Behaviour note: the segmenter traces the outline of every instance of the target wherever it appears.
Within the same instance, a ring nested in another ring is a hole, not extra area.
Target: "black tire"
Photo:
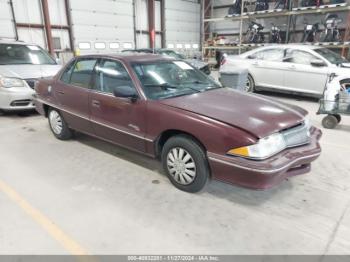
[[[204,188],[207,182],[210,175],[210,171],[205,151],[196,141],[189,136],[185,135],[177,135],[167,140],[162,150],[162,156],[161,156],[163,168],[169,179],[174,186],[179,189],[190,193],[194,193],[198,192]],[[176,156],[178,156],[177,160],[184,159],[182,168],[186,168],[186,171],[178,173],[178,171],[174,171],[177,167],[181,169],[181,166],[175,167],[176,161],[171,160],[171,156],[175,157],[173,156],[173,150],[177,151]],[[195,174],[190,175],[185,172],[189,170],[185,167],[190,164],[194,165],[190,171]],[[190,155],[191,159],[185,160],[186,154]],[[184,150],[182,156],[180,157],[180,149]],[[188,184],[181,183],[181,181],[185,182]],[[171,172],[176,172],[172,174]],[[183,175],[181,174],[186,173]]]
[[[59,111],[53,108],[50,108],[48,112],[48,120],[50,128],[55,137],[61,140],[68,140],[72,138],[73,134],[72,130],[70,129],[62,116]],[[52,118],[54,117],[55,116],[57,117],[56,121],[58,121],[59,118],[60,120],[60,128],[58,129],[54,127],[54,123]]]
[[[254,92],[255,90],[255,83],[253,77],[249,74],[248,74],[246,86],[246,91],[249,92]]]
[[[337,118],[338,123],[342,122],[341,121],[341,115],[337,114],[332,115]]]
[[[338,119],[333,115],[327,115],[327,116],[323,118],[322,122],[322,126],[325,128],[329,129],[333,129],[337,126],[338,122]]]

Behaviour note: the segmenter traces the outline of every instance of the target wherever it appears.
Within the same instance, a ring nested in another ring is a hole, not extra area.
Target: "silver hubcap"
[[[49,117],[50,124],[52,129],[54,133],[58,135],[61,134],[63,126],[62,121],[62,119],[60,115],[55,111],[51,111]]]
[[[167,167],[170,174],[175,180],[178,183],[183,185],[187,185],[193,182],[196,176],[196,166],[194,161],[192,157],[185,149],[181,148],[172,148],[174,149],[170,150],[167,156]]]

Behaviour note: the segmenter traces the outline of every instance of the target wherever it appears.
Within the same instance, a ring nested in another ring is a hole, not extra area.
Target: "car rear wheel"
[[[54,109],[50,109],[48,113],[48,119],[51,131],[52,131],[56,138],[60,139],[61,140],[67,140],[71,138],[73,134],[72,133],[72,132],[58,110]]]
[[[179,189],[187,192],[194,193],[199,191],[204,188],[205,185],[208,180],[210,172],[205,153],[201,146],[196,141],[190,137],[185,135],[179,135],[170,138],[165,144],[162,151],[162,160],[163,168],[172,184]]]
[[[246,89],[244,89],[248,92],[254,92],[255,88],[255,84],[253,79],[251,75],[249,73],[247,78],[246,85]]]

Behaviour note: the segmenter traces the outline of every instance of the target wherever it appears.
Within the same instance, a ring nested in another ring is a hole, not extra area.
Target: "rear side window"
[[[72,61],[66,68],[62,75],[61,76],[60,80],[65,83],[69,84],[71,75],[72,72],[74,67],[75,61]]]
[[[102,60],[96,68],[95,72],[96,72],[94,87],[96,90],[107,93],[113,93],[114,88],[122,86],[126,86],[130,88],[134,88],[132,81],[128,73],[124,67],[120,62],[112,60]]]
[[[275,49],[269,49],[258,52],[254,54],[255,58],[256,59],[270,61],[282,61],[284,53],[283,49],[277,48]]]
[[[94,68],[97,61],[97,60],[92,58],[89,58],[85,59],[80,59],[75,63],[70,79],[70,84],[86,88],[89,88],[89,86]]]

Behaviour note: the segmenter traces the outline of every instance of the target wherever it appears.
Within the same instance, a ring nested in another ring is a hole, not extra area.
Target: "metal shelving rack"
[[[288,9],[269,10],[252,12],[243,12],[244,0],[242,0],[242,15],[235,15],[216,18],[212,18],[214,8],[211,1],[205,1],[209,3],[211,17],[209,18],[204,17],[208,14],[208,8],[207,11],[204,3],[203,8],[203,22],[206,26],[202,27],[208,28],[208,23],[214,23],[232,21],[240,21],[239,34],[239,42],[234,45],[203,46],[203,56],[206,50],[238,50],[239,54],[243,50],[254,48],[267,45],[274,45],[269,43],[261,44],[242,44],[243,28],[243,20],[279,17],[283,16],[288,18],[288,22],[286,30],[286,43],[288,43],[291,31],[290,28],[290,20],[292,16],[307,14],[323,14],[331,12],[337,12],[350,11],[350,6],[346,3],[325,5],[318,7],[301,7],[293,8],[290,0],[290,5]],[[320,43],[306,43],[309,44],[323,46],[329,48],[342,48],[342,52],[344,55],[345,50],[350,47],[350,41],[346,41],[342,42]],[[347,26],[345,29],[344,40],[347,40],[350,35],[350,14],[348,14]],[[206,37],[204,31],[203,38]],[[202,39],[203,43],[204,43],[206,39]]]

